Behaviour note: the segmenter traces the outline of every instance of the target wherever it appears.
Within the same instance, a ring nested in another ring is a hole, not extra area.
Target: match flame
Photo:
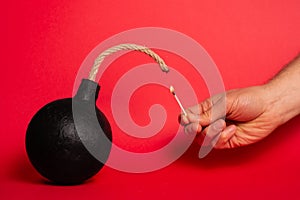
[[[170,89],[170,94],[171,92],[174,96],[175,93],[175,90],[173,86],[171,84]]]
[[[187,116],[187,114],[184,108],[178,98],[175,93],[175,90],[173,86],[171,84],[170,89],[170,94],[171,92],[174,96],[174,97],[176,100],[181,109],[183,114],[186,116]]]

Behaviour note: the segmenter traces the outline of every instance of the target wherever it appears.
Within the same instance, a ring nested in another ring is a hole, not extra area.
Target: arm
[[[280,119],[279,124],[280,125],[286,122],[300,113],[300,55],[290,63],[276,76],[268,83],[265,86],[267,92],[268,90],[269,94],[266,99],[269,99],[270,107],[269,109],[277,110],[277,116]]]

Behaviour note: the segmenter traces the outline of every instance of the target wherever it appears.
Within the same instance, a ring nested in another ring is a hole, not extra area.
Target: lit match
[[[187,114],[183,107],[176,94],[175,95],[175,90],[173,86],[170,86],[170,92],[172,93],[176,100],[182,111],[185,116],[187,116]]]

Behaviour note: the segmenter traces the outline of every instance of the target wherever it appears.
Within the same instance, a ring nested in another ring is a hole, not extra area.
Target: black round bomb
[[[99,85],[91,80],[83,79],[76,95],[72,98],[60,99],[47,104],[36,113],[29,124],[26,134],[26,151],[31,162],[38,172],[46,178],[58,184],[78,184],[91,177],[97,173],[102,168],[110,153],[112,137],[111,129],[108,121],[104,115],[97,107],[95,103],[100,89]]]
[[[139,51],[148,55],[154,59],[159,65],[162,71],[167,73],[169,70],[166,64],[157,54],[147,47],[135,44],[119,44],[104,51],[96,58],[90,72],[88,80],[84,78],[74,98],[61,99],[50,103],[39,110],[32,119],[28,127],[26,134],[26,148],[28,156],[31,162],[40,174],[58,184],[77,184],[93,176],[101,169],[108,158],[111,149],[112,135],[109,123],[104,115],[96,106],[96,101],[100,88],[95,81],[99,67],[105,57],[116,52],[124,50],[132,50]]]

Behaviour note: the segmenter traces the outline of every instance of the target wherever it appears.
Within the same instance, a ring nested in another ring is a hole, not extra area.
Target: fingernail
[[[223,133],[224,133],[224,139],[223,137],[224,141],[223,142],[224,144],[228,142],[228,140],[234,135],[231,133],[234,133],[236,129],[236,126],[232,125],[229,126],[225,129]]]
[[[215,130],[222,130],[223,126],[223,122],[222,121],[219,121],[215,122],[213,126]]]
[[[234,125],[230,125],[228,128],[228,132],[230,133],[234,131],[235,131],[236,127]]]

